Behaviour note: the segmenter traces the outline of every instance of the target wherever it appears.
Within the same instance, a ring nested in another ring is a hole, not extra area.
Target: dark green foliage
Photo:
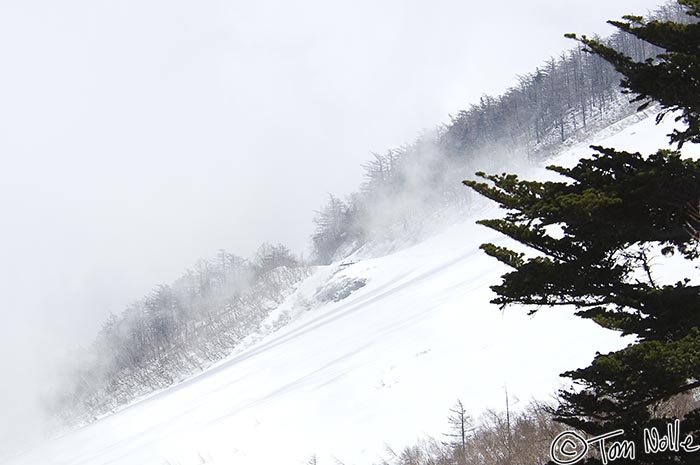
[[[465,181],[466,185],[508,210],[504,218],[479,221],[537,252],[532,256],[493,244],[482,244],[482,250],[515,270],[504,275],[500,284],[491,287],[498,295],[492,302],[499,305],[520,304],[539,306],[574,306],[579,316],[635,338],[635,342],[616,352],[597,355],[590,366],[564,373],[578,388],[561,391],[561,404],[556,412],[558,420],[593,435],[624,428],[626,437],[639,443],[636,463],[696,463],[697,456],[673,452],[643,455],[642,428],[657,425],[665,433],[665,422],[673,416],[658,412],[658,407],[675,396],[700,387],[700,286],[690,278],[697,278],[698,240],[698,202],[700,198],[700,161],[683,158],[679,152],[663,149],[649,156],[593,146],[596,153],[570,169],[554,166],[547,167],[569,179],[558,182],[523,181],[510,174],[495,175],[477,174],[487,182]],[[635,100],[657,100],[666,111],[679,110],[688,128],[671,134],[672,143],[700,142],[700,94],[697,87],[700,76],[700,28],[695,24],[681,24],[627,17],[627,22],[611,22],[617,27],[666,50],[655,59],[638,63],[595,40],[581,39],[592,52],[611,62],[624,76],[622,85],[639,96]],[[673,283],[656,278],[654,264],[673,259],[673,267],[687,265],[686,279]],[[681,420],[682,436],[690,432],[700,437],[700,411],[696,407]],[[700,1],[680,0],[696,18]],[[632,463],[621,459],[615,463]]]
[[[614,284],[629,281],[630,275],[648,262],[643,244],[659,243],[667,253],[677,251],[690,260],[698,255],[685,226],[689,222],[688,203],[700,198],[700,162],[682,159],[678,153],[663,150],[649,157],[597,147],[599,153],[592,158],[582,160],[573,168],[548,167],[570,178],[573,182],[548,182],[522,181],[513,175],[478,175],[494,184],[465,181],[467,185],[510,210],[503,219],[483,220],[479,222],[539,251],[544,255],[524,262],[521,254],[490,244],[481,246],[486,252],[519,271],[505,275],[503,284],[494,288],[499,294],[497,304],[520,303],[544,305],[571,304],[582,306],[607,303],[622,307],[640,299],[654,285],[635,282],[627,284],[612,294]],[[556,229],[562,237],[549,234],[550,229]]]
[[[495,244],[483,244],[483,250],[515,270],[503,275],[503,283],[491,287],[498,295],[492,302],[502,306],[513,303],[541,306],[572,305],[579,309],[578,315],[625,334],[637,336],[638,342],[619,352],[598,356],[590,367],[563,374],[586,388],[581,392],[562,392],[563,403],[557,415],[568,424],[595,434],[621,427],[631,432],[630,417],[642,428],[653,415],[648,407],[697,386],[700,375],[700,288],[686,281],[662,285],[653,278],[652,251],[676,253],[691,261],[698,257],[697,242],[687,233],[688,203],[700,199],[700,162],[681,158],[677,152],[661,151],[649,157],[597,147],[599,153],[592,158],[582,160],[573,169],[549,168],[570,178],[572,182],[546,182],[522,181],[513,175],[479,176],[491,181],[492,185],[470,181],[465,184],[509,209],[504,219],[479,221],[484,224],[539,252],[534,258]]]
[[[623,21],[609,21],[619,29],[665,50],[654,59],[638,62],[608,46],[585,36],[579,39],[573,33],[567,36],[577,39],[588,47],[590,51],[602,57],[614,66],[616,70],[624,75],[621,86],[637,95],[635,101],[649,102],[651,100],[659,101],[665,110],[660,117],[669,111],[681,110],[678,121],[682,120],[689,127],[682,131],[675,130],[671,136],[673,142],[677,142],[680,148],[687,141],[696,143],[700,142],[700,96],[700,24],[696,21],[700,16],[700,2],[696,0],[679,0],[678,3],[687,7],[689,23],[683,23],[655,20],[647,21],[638,16],[625,16]]]

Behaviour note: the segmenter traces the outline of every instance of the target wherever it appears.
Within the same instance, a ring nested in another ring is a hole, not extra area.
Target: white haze
[[[89,340],[109,311],[117,313],[158,283],[171,281],[198,258],[212,256],[220,247],[247,256],[263,241],[282,242],[300,253],[311,230],[311,217],[330,192],[343,195],[357,188],[370,150],[381,151],[411,141],[421,129],[435,126],[486,93],[497,94],[516,83],[515,79],[573,44],[562,37],[565,32],[610,34],[603,21],[631,12],[645,13],[656,1],[519,2],[409,1],[298,2],[148,1],[77,1],[21,0],[0,3],[0,209],[2,213],[0,291],[2,297],[0,339],[3,378],[0,387],[0,434],[6,441],[25,440],[40,428],[36,393],[47,387],[46,372],[56,355]]]

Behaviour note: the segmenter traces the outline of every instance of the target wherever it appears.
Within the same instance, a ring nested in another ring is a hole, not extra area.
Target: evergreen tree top
[[[583,36],[579,38],[574,34],[567,34],[567,37],[573,38],[586,45],[588,51],[602,57],[613,65],[623,76],[621,84],[624,89],[637,95],[633,101],[643,102],[640,109],[654,101],[660,103],[664,111],[659,114],[658,121],[671,112],[679,112],[675,119],[684,123],[688,127],[683,130],[676,129],[669,135],[673,143],[677,143],[679,148],[689,141],[695,143],[700,142],[700,22],[700,0],[678,0],[679,4],[687,7],[688,23],[656,20],[646,20],[640,16],[626,15],[622,21],[608,21],[615,27],[663,50],[656,58],[640,62],[635,61],[600,41]]]

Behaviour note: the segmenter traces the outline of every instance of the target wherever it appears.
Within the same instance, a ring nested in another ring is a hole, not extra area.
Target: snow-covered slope
[[[305,463],[314,453],[320,463],[372,463],[382,455],[386,445],[399,449],[423,434],[438,435],[446,430],[447,411],[459,397],[475,416],[487,408],[504,409],[506,387],[515,407],[533,397],[546,399],[560,383],[559,372],[587,364],[596,352],[619,348],[625,343],[615,334],[572,316],[570,311],[546,309],[529,318],[523,309],[509,308],[503,313],[487,302],[493,297],[487,286],[497,282],[504,268],[478,250],[479,243],[502,239],[469,219],[422,243],[387,257],[343,262],[317,270],[276,312],[272,321],[291,321],[268,336],[250,342],[246,349],[197,377],[74,432],[53,439],[25,453],[0,460],[10,465],[87,465],[110,464],[157,465]],[[620,127],[612,128],[596,143],[634,150],[651,151],[663,145],[669,126],[655,127],[651,117],[614,134]],[[562,156],[558,163],[569,164],[591,151],[578,145]],[[476,217],[489,217],[498,213],[485,208]]]

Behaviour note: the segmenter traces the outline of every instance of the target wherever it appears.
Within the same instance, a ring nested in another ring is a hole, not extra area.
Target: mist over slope
[[[480,201],[468,197],[458,180],[469,175],[464,170],[526,168],[530,162],[557,152],[561,146],[579,141],[608,123],[634,111],[614,86],[616,76],[582,55],[579,48],[522,79],[520,85],[497,99],[486,97],[478,104],[452,118],[451,123],[419,138],[415,143],[374,157],[366,166],[367,179],[358,192],[342,199],[331,196],[316,218],[311,262],[294,256],[283,246],[264,245],[256,256],[246,260],[223,251],[214,259],[202,261],[171,285],[162,285],[105,322],[93,346],[76,353],[76,364],[69,370],[58,367],[61,389],[46,396],[50,413],[67,423],[79,424],[97,420],[134,402],[146,403],[162,395],[158,391],[178,383],[232,355],[244,355],[289,324],[293,326],[308,312],[351,303],[360,296],[377,291],[372,282],[378,282],[369,269],[354,273],[360,263],[409,254],[402,267],[384,267],[381,276],[396,276],[386,286],[402,280],[397,270],[421,269],[412,253],[436,234],[449,245],[454,243],[443,230],[458,228],[465,213],[486,213]],[[431,281],[420,278],[365,302],[370,306],[376,302],[392,309],[395,305],[393,295]],[[445,272],[453,269],[453,262],[426,259],[435,265],[418,276],[439,275],[449,282]],[[637,59],[654,51],[638,50],[634,43],[612,40],[626,52],[635,51]],[[439,295],[451,296],[450,290],[436,285],[440,292],[427,291],[433,302],[440,301]],[[466,228],[464,234],[474,235],[479,242],[484,238]],[[403,327],[407,323],[394,319],[391,326]],[[429,302],[416,299],[420,307],[430,307]],[[467,295],[471,292],[454,283],[454,287]],[[320,278],[311,291],[306,284]],[[474,252],[468,252],[462,258],[465,262]],[[355,350],[337,359],[351,357]],[[467,283],[477,277],[468,275]]]
[[[328,202],[316,214],[310,258],[295,257],[284,245],[263,244],[255,255],[246,259],[222,250],[216,257],[198,262],[173,283],[157,285],[150,293],[106,320],[93,345],[71,354],[71,362],[55,367],[55,386],[47,387],[43,401],[50,415],[68,425],[85,424],[194,375],[290,321],[291,313],[280,310],[282,303],[316,267],[344,261],[345,265],[390,254],[426,239],[483,207],[483,199],[473,198],[460,182],[477,170],[522,170],[595,133],[602,127],[634,112],[635,108],[617,88],[618,75],[604,61],[575,48],[518,79],[520,84],[497,98],[484,96],[480,102],[452,117],[450,123],[423,134],[411,144],[379,154],[365,164],[366,180],[357,192],[343,199],[330,195]],[[320,302],[334,302],[367,285],[365,278],[349,279],[329,286],[313,298]],[[618,33],[608,40],[617,48],[639,60],[654,54],[655,50]],[[678,14],[670,6],[656,14]],[[300,306],[308,307],[309,296],[302,296]]]
[[[423,433],[438,435],[444,430],[447,410],[459,397],[473,416],[490,407],[503,407],[506,386],[514,408],[531,398],[546,398],[557,388],[559,372],[587,364],[595,352],[616,349],[625,343],[616,334],[576,318],[568,310],[546,310],[530,318],[517,308],[501,312],[487,302],[492,296],[487,286],[496,282],[505,268],[477,250],[481,241],[503,241],[472,221],[499,214],[484,205],[469,218],[422,242],[383,257],[365,248],[339,262],[319,267],[292,292],[262,325],[267,329],[248,339],[242,350],[202,374],[78,430],[55,438],[29,451],[3,460],[11,465],[48,464],[145,464],[304,463],[314,453],[321,464],[336,459],[346,463],[370,463],[379,459],[386,444],[396,448],[411,443]],[[671,125],[655,126],[652,117],[638,121],[639,115],[612,127],[590,142],[631,150],[650,151],[664,145]],[[556,162],[567,166],[590,151],[581,143],[560,156]],[[538,177],[553,176],[538,169],[525,174]],[[276,329],[274,322],[281,319],[288,324]]]

